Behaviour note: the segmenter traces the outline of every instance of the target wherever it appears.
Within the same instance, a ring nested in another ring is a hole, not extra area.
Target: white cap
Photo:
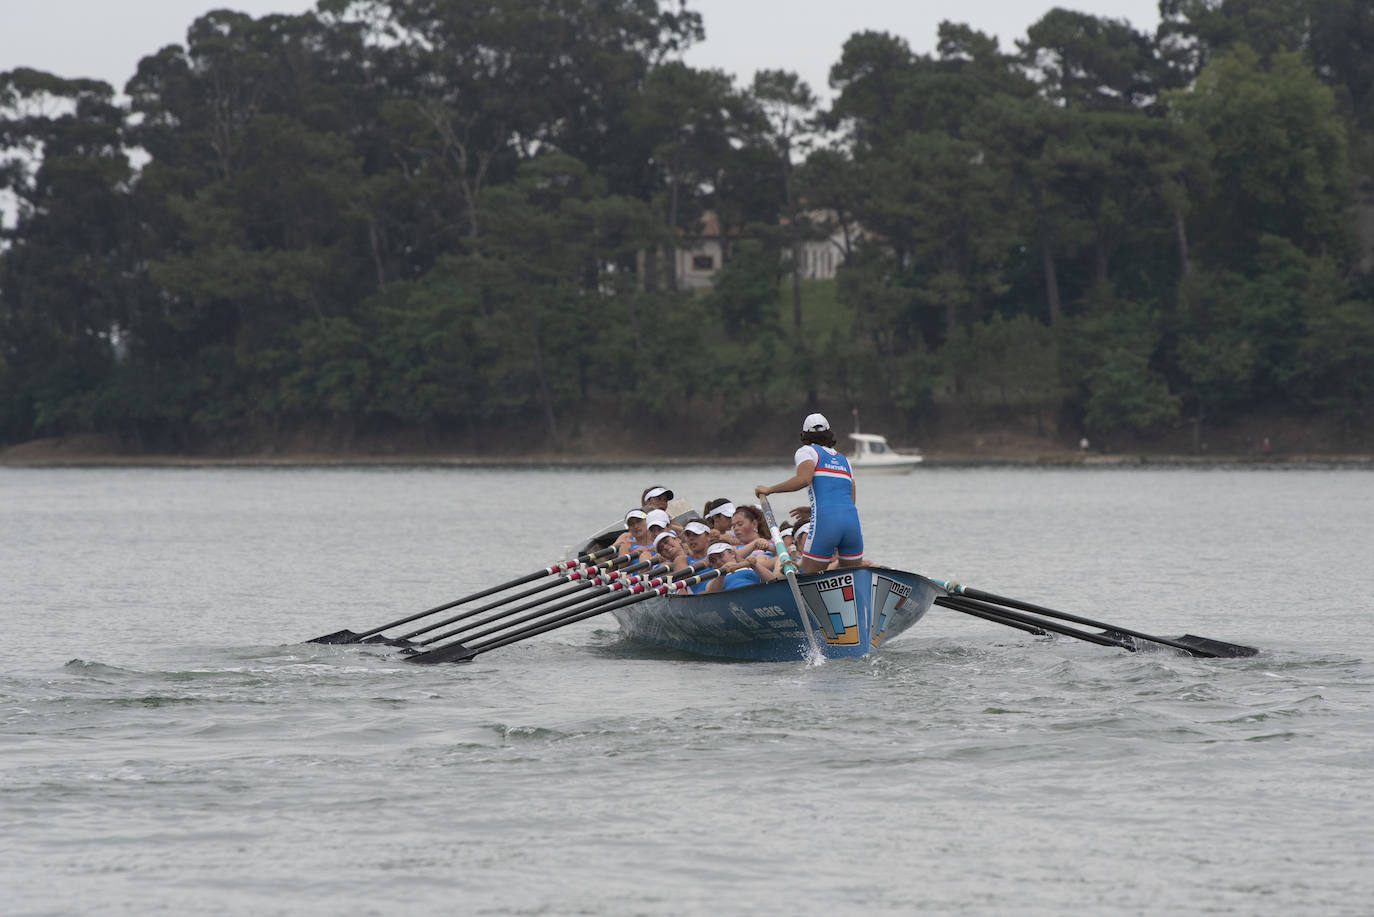
[[[830,424],[824,415],[819,413],[812,413],[807,416],[803,422],[802,427],[802,432],[817,432],[830,430]]]
[[[625,520],[627,523],[632,519],[646,519],[647,517],[645,511],[638,509],[630,509],[625,515]]]
[[[707,512],[706,517],[709,518],[713,516],[720,515],[731,517],[735,514],[736,508],[733,503],[727,502],[716,507]]]
[[[713,542],[708,548],[706,553],[708,557],[717,554],[732,550],[731,546],[724,542]]]
[[[699,534],[697,535],[710,533],[710,528],[705,524],[696,520],[694,520],[687,523],[684,527],[684,533]]]
[[[648,513],[646,519],[647,523],[650,527],[657,526],[668,528],[671,520],[667,513],[663,510],[655,509]]]
[[[677,534],[670,529],[659,533],[653,540],[653,546],[657,549],[659,542],[666,538],[676,538]]]
[[[660,496],[666,496],[670,500],[675,496],[671,490],[661,486],[654,486],[645,492],[642,499],[646,500]]]

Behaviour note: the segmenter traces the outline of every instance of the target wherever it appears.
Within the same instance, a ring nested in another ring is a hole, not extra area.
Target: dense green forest
[[[903,36],[854,33],[830,69],[830,104],[788,71],[759,71],[749,85],[680,62],[710,24],[679,3],[653,0],[321,0],[313,14],[259,18],[218,10],[191,23],[186,41],[145,56],[125,88],[21,68],[0,74],[0,195],[10,202],[0,243],[0,443],[75,433],[105,433],[138,450],[241,449],[307,430],[334,441],[406,431],[441,437],[497,430],[535,431],[540,448],[576,446],[593,430],[675,431],[664,451],[722,449],[769,417],[864,404],[910,431],[948,412],[1033,425],[1067,440],[1205,430],[1252,412],[1328,417],[1352,436],[1369,429],[1374,396],[1374,9],[1366,0],[1162,0],[1155,35],[1121,22],[1053,8],[1011,46],[957,23],[942,24],[934,54],[915,54]],[[708,213],[718,228],[725,262],[708,290],[685,288],[677,255],[700,242]],[[834,239],[837,276],[803,283],[803,251]]]

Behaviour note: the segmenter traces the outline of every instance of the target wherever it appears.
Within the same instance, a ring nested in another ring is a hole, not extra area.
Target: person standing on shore
[[[840,567],[856,567],[863,565],[863,539],[856,503],[856,490],[852,470],[846,457],[834,448],[836,441],[827,419],[822,414],[812,413],[804,420],[800,437],[802,445],[793,456],[797,474],[787,480],[772,486],[760,485],[754,489],[759,498],[775,493],[788,493],[807,488],[811,506],[810,534],[802,555],[802,573],[814,573],[824,569],[837,551]]]

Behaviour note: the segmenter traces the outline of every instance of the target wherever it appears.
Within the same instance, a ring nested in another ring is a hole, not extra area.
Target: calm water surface
[[[820,665],[724,663],[648,650],[620,641],[614,621],[597,619],[454,666],[409,667],[381,648],[314,646],[299,641],[346,626],[360,630],[533,570],[622,512],[648,483],[663,482],[697,505],[786,477],[784,465],[755,469],[0,469],[0,911],[16,914],[961,914],[1369,914],[1374,908],[1374,600],[1374,472],[1333,470],[926,470],[858,483],[870,558],[1162,635],[1194,633],[1263,647],[1257,659],[1203,660],[1038,638],[941,609],[876,657]]]

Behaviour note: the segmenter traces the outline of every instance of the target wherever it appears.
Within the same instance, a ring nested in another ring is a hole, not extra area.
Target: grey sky
[[[767,0],[690,0],[689,7],[702,13],[707,31],[707,42],[689,52],[686,60],[694,66],[719,68],[735,74],[739,83],[748,84],[757,69],[785,69],[797,72],[821,98],[828,97],[828,70],[839,58],[843,44],[853,33],[866,30],[887,32],[903,37],[918,54],[934,51],[939,23],[944,20],[967,23],[975,29],[997,36],[1003,48],[1011,51],[1017,38],[1023,38],[1027,28],[1055,6],[1128,21],[1138,30],[1153,32],[1159,23],[1157,0],[962,0],[956,3],[925,0],[788,0],[784,3]]]
[[[689,0],[689,7],[703,13],[708,40],[686,56],[692,66],[724,69],[746,84],[758,68],[795,70],[823,97],[827,92],[827,75],[848,35],[861,30],[887,31],[902,36],[917,52],[933,51],[938,23],[947,18],[998,36],[1005,49],[1049,9],[1058,5],[1098,15],[1129,20],[1137,29],[1152,31],[1158,23],[1157,0],[961,0],[957,3],[936,3],[922,0]],[[24,65],[66,77],[90,76],[108,81],[119,91],[133,74],[139,59],[168,44],[182,42],[190,22],[210,9],[227,7],[258,16],[274,12],[297,13],[314,7],[314,0],[124,0],[0,0],[0,72]]]

